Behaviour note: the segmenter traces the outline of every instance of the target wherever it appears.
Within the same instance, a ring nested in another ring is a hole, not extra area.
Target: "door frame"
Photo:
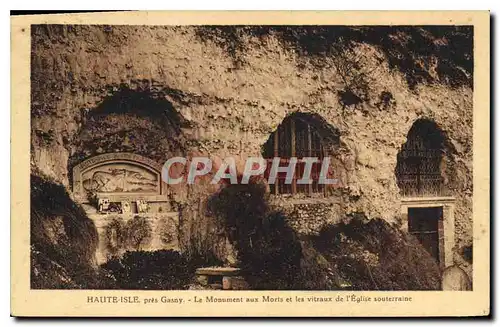
[[[401,213],[403,220],[402,230],[408,232],[408,208],[421,208],[442,207],[443,214],[442,219],[438,221],[438,232],[439,260],[440,268],[444,269],[449,266],[453,265],[453,252],[455,235],[454,217],[455,201],[454,197],[414,197],[410,198],[401,198]]]

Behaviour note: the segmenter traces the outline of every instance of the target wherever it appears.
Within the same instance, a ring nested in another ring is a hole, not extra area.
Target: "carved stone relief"
[[[165,194],[165,188],[161,180],[161,165],[147,158],[133,154],[127,153],[111,153],[89,158],[73,168],[73,190],[77,199],[87,203],[92,201],[92,197],[96,197],[97,199],[108,198],[110,202],[133,201],[138,200],[139,195],[148,196],[161,195]],[[113,201],[112,196],[116,197],[117,195],[121,195],[120,201]]]

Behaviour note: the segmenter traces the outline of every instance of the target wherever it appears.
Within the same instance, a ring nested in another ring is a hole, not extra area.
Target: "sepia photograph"
[[[29,154],[29,181],[25,228],[29,249],[23,261],[29,271],[26,292],[82,291],[85,304],[122,303],[204,304],[252,302],[263,304],[289,301],[274,291],[331,291],[303,294],[302,302],[368,302],[389,305],[415,301],[414,291],[458,292],[459,296],[476,293],[475,271],[489,258],[473,259],[479,218],[487,225],[481,225],[485,255],[489,250],[488,217],[475,206],[476,188],[489,190],[489,182],[474,177],[479,173],[489,175],[488,166],[479,166],[475,156],[480,135],[488,155],[489,123],[476,121],[478,109],[487,114],[490,106],[477,107],[477,36],[475,23],[451,23],[443,18],[441,24],[352,23],[348,24],[310,22],[217,24],[176,23],[176,19],[159,24],[70,21],[32,23],[21,31],[29,41],[28,78],[29,123]],[[187,298],[166,292],[149,300],[132,292],[143,291],[189,291]],[[269,291],[251,299],[242,297],[242,291]],[[488,24],[488,13],[480,17]],[[301,302],[299,295],[289,302]],[[489,89],[487,82],[479,89]]]

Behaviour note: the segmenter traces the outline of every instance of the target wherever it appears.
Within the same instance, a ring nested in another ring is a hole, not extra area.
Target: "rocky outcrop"
[[[112,151],[137,153],[162,163],[171,155],[248,156],[259,156],[267,139],[288,114],[297,112],[320,116],[339,133],[339,147],[336,158],[343,187],[336,191],[330,211],[319,214],[330,222],[360,211],[370,218],[378,217],[394,222],[399,214],[399,190],[395,175],[397,156],[413,123],[420,118],[431,119],[444,131],[453,149],[449,159],[452,175],[457,177],[450,186],[456,199],[455,232],[458,253],[472,242],[472,39],[468,27],[430,28],[374,28],[252,27],[131,26],[44,25],[32,27],[32,165],[34,173],[46,175],[68,188],[71,183],[71,167],[91,155]],[[217,190],[207,184],[172,189],[170,197],[180,208],[183,223],[181,244],[202,244],[220,234],[203,212],[205,198]],[[318,217],[314,210],[299,219],[301,226]],[[317,229],[321,225],[315,222],[309,229]],[[297,207],[296,212],[310,211]]]

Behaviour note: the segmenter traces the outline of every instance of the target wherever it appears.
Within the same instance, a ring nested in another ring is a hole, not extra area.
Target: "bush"
[[[211,213],[220,219],[228,231],[230,240],[237,248],[239,265],[246,280],[252,289],[301,289],[305,287],[301,271],[302,249],[301,242],[293,229],[289,226],[283,213],[271,211],[267,203],[266,190],[265,184],[254,181],[246,185],[241,184],[229,185],[211,197],[208,204]]]
[[[139,251],[141,248],[143,246],[150,242],[152,235],[152,228],[150,224],[145,217],[137,216],[127,222],[125,226],[127,245],[135,250]]]
[[[113,217],[110,222],[106,225],[105,230],[105,242],[107,250],[113,255],[118,255],[121,248],[126,245],[126,232],[125,225],[122,219],[118,217]]]
[[[93,264],[94,255],[97,245],[97,233],[94,223],[86,215],[83,209],[75,203],[71,199],[63,186],[43,177],[31,175],[31,187],[30,191],[31,205],[30,225],[31,233],[31,288],[94,288],[98,280]]]
[[[436,290],[440,288],[440,271],[436,262],[414,237],[380,219],[367,220],[363,215],[357,215],[347,224],[331,225],[323,228],[319,236],[313,237],[298,236],[287,223],[288,217],[280,212],[272,212],[267,202],[265,184],[251,183],[247,185],[230,185],[217,192],[209,201],[209,208],[225,225],[231,240],[236,247],[242,273],[252,289],[344,289],[348,288],[358,290]]]
[[[177,251],[169,250],[160,250],[156,251],[128,251],[120,258],[113,258],[101,266],[103,273],[116,282],[109,288],[128,289],[149,289],[162,290],[185,289],[192,280],[196,269],[199,262],[193,261],[189,261]]]
[[[400,230],[381,219],[366,220],[362,215],[351,220],[348,224],[342,223],[337,225],[325,227],[314,241],[315,246],[328,260],[336,265],[340,278],[351,284],[351,288],[357,290],[440,290],[440,270],[436,261],[413,236]]]

